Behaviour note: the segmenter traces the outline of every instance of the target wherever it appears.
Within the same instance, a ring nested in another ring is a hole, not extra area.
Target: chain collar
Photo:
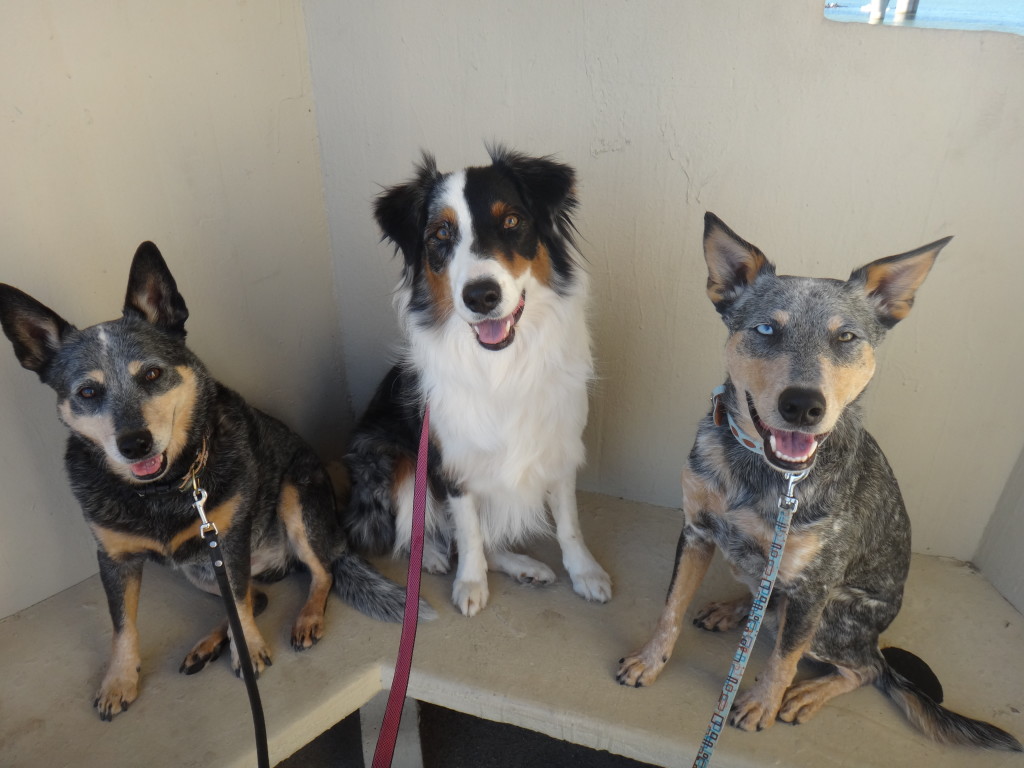
[[[170,481],[151,483],[133,489],[138,496],[142,498],[188,492],[194,492],[198,487],[198,480],[199,476],[206,466],[209,457],[208,438],[204,436],[196,457],[183,477],[178,481]]]

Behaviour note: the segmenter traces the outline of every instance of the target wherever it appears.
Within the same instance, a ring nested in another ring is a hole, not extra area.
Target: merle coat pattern
[[[140,654],[136,618],[143,564],[150,559],[179,568],[194,585],[216,594],[218,589],[192,503],[192,478],[207,492],[206,515],[217,526],[234,598],[256,672],[271,664],[271,653],[254,620],[266,598],[253,589],[252,576],[272,580],[299,566],[312,574],[308,598],[292,629],[291,642],[296,651],[309,648],[323,636],[326,599],[332,585],[345,600],[369,616],[394,621],[401,620],[405,590],[383,578],[366,562],[348,551],[328,474],[309,446],[279,421],[247,405],[240,395],[217,382],[184,343],[188,309],[157,247],[149,242],[141,244],[132,263],[122,318],[83,329],[76,328],[47,307],[14,287],[0,284],[0,320],[20,362],[57,393],[59,418],[70,428],[64,460],[73,493],[96,540],[100,573],[114,627],[111,661],[94,703],[104,721],[125,710],[139,693]],[[226,620],[195,645],[182,662],[181,671],[192,675],[217,657],[229,639]],[[237,650],[231,642],[232,667],[239,672]]]
[[[871,682],[887,694],[923,732],[940,741],[1020,751],[1017,739],[992,725],[958,715],[940,706],[937,680],[929,694],[896,667],[907,652],[882,653],[877,638],[899,612],[910,561],[910,524],[896,480],[879,446],[863,427],[860,396],[875,371],[874,350],[889,329],[908,314],[916,292],[948,238],[901,255],[877,260],[853,272],[847,281],[780,276],[759,249],[738,237],[710,212],[705,219],[704,247],[709,272],[707,293],[728,327],[726,392],[701,423],[683,475],[683,527],[667,602],[653,637],[642,649],[619,661],[618,682],[637,687],[653,684],[670,657],[688,605],[718,546],[738,578],[756,592],[764,569],[786,473],[811,469],[795,490],[799,499],[770,605],[779,629],[769,664],[753,687],[739,694],[730,717],[731,724],[745,730],[762,730],[777,721],[804,723],[830,698]],[[752,604],[749,597],[733,602],[711,604],[697,611],[694,624],[714,632],[742,624]],[[792,684],[797,663],[804,656],[832,665],[822,677]],[[741,438],[763,445],[763,456],[741,444]],[[738,437],[723,423],[730,415],[737,427]]]

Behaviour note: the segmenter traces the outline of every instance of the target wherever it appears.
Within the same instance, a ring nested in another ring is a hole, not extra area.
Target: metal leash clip
[[[205,538],[207,533],[211,532],[216,536],[219,532],[215,524],[207,520],[204,505],[208,496],[207,492],[203,488],[194,487],[193,492],[193,505],[202,522],[199,530],[201,538]]]
[[[796,484],[807,477],[810,471],[808,468],[800,472],[794,473],[787,472],[784,477],[787,482],[787,490],[778,498],[778,506],[780,510],[784,510],[794,515],[799,505],[798,499],[794,496]]]

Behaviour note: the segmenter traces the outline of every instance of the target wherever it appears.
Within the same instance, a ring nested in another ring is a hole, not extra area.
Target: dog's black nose
[[[820,391],[806,388],[791,387],[786,389],[780,394],[778,404],[778,411],[785,421],[792,425],[806,427],[818,424],[824,416],[826,408],[826,403]]]
[[[471,311],[482,315],[490,313],[501,301],[501,289],[497,282],[490,278],[486,278],[468,283],[463,289],[462,296],[464,303]]]
[[[125,458],[130,460],[139,459],[147,456],[152,448],[153,442],[151,433],[147,430],[136,430],[138,431],[127,432],[122,434],[117,437],[117,446],[119,451]]]

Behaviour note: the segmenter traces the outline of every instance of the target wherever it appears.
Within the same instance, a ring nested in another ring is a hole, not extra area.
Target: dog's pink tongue
[[[496,320],[489,320],[474,324],[474,328],[480,341],[486,344],[496,344],[504,341],[507,337],[512,326],[512,316]]]
[[[155,473],[160,469],[162,462],[162,456],[158,454],[157,456],[130,465],[131,472],[137,477],[145,477]]]
[[[814,435],[801,432],[791,432],[772,429],[771,433],[774,439],[774,452],[799,460],[807,458],[813,451],[816,446],[816,439]]]

